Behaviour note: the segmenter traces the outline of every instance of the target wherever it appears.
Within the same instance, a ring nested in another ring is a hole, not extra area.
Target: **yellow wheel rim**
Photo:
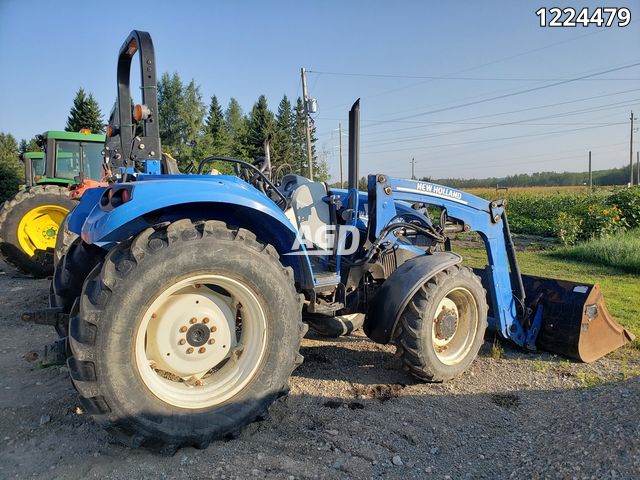
[[[43,205],[32,209],[25,214],[19,223],[17,235],[19,244],[23,251],[32,257],[37,250],[46,250],[49,248],[55,248],[56,238],[59,228],[65,217],[70,212],[67,208],[57,205]]]

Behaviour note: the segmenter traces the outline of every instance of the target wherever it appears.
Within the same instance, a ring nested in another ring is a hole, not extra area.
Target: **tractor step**
[[[22,321],[29,322],[40,325],[45,325],[54,326],[68,322],[69,315],[62,312],[62,308],[56,307],[50,307],[52,308],[47,308],[30,312],[23,313],[21,317]]]

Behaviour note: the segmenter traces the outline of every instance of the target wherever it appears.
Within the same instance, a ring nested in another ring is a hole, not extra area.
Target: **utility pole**
[[[636,170],[637,178],[636,185],[640,186],[640,152],[637,152]]]
[[[306,145],[308,165],[309,179],[313,181],[313,160],[312,155],[311,134],[309,118],[308,106],[308,102],[309,98],[307,89],[306,72],[304,67],[301,67],[301,73],[302,83],[303,99],[305,118],[306,141]]]
[[[593,176],[591,172],[591,150],[589,150],[589,189],[590,191],[593,187]]]
[[[339,123],[339,130],[338,128],[339,134],[339,158],[340,180],[340,188],[343,188],[343,164],[342,143],[342,134],[341,123]]]
[[[415,174],[415,158],[413,157],[411,161],[412,168],[411,171],[411,179],[414,180],[416,179]]]
[[[630,120],[631,125],[630,136],[630,180],[629,185],[633,187],[633,134],[634,130],[633,125],[634,120],[633,111],[631,111]]]

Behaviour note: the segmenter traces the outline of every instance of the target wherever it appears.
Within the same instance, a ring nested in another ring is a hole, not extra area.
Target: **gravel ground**
[[[20,277],[0,262],[0,320],[4,341],[0,349],[0,478],[226,478],[443,478],[639,478],[640,470],[640,352],[627,347],[589,366],[542,353],[529,355],[489,339],[468,373],[446,384],[420,384],[399,369],[391,347],[375,345],[360,334],[335,341],[307,337],[301,349],[306,361],[291,378],[292,394],[273,405],[269,419],[247,427],[237,439],[215,443],[205,450],[183,448],[171,457],[163,457],[144,450],[132,450],[113,442],[108,434],[83,415],[65,367],[40,368],[29,353],[56,338],[51,328],[21,323],[20,312],[46,306],[48,281]]]

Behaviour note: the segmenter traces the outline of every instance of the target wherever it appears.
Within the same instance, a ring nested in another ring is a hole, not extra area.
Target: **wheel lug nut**
[[[190,320],[190,323],[193,324],[197,323],[197,319],[196,317],[192,317]]]
[[[209,319],[208,317],[204,317],[202,321],[202,323],[206,324],[209,323]]]
[[[185,326],[181,326],[183,327],[180,327],[179,331],[184,333],[185,332],[187,331],[187,327]]]
[[[210,345],[215,343],[215,339],[211,338],[208,342]]]
[[[206,352],[206,348],[204,347],[200,347],[198,351],[200,354],[201,352],[201,354]]]
[[[212,326],[210,329],[211,332],[215,332],[217,330],[216,326]]]
[[[154,370],[157,368],[157,364],[155,362],[151,362],[150,364],[150,368]]]
[[[187,342],[186,341],[185,339],[180,339],[178,343],[180,344],[178,345],[183,345]]]
[[[196,386],[201,386],[203,385],[203,381],[201,380],[196,380],[195,383]]]
[[[152,313],[151,318],[153,319],[157,318],[157,313]]]
[[[189,347],[186,351],[187,354],[189,354],[193,353],[194,349],[191,347]]]

